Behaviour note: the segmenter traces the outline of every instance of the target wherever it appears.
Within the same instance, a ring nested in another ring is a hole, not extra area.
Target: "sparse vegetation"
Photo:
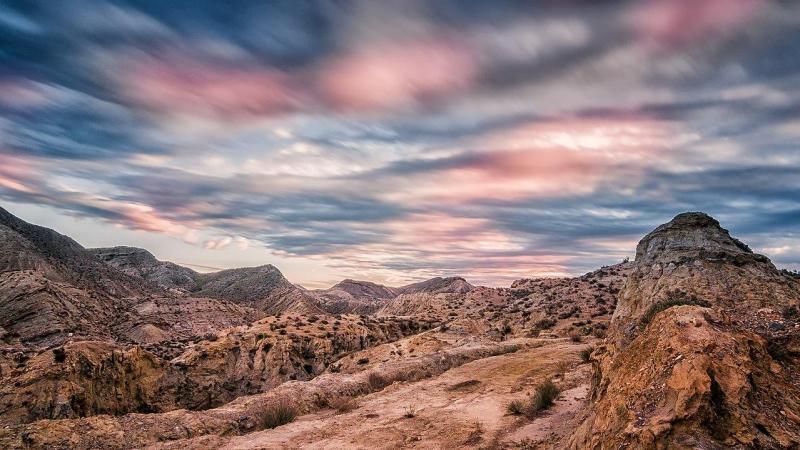
[[[586,349],[582,350],[580,355],[581,357],[582,362],[586,363],[590,361],[591,355],[594,349],[594,347],[587,347]]]
[[[531,413],[536,413],[552,406],[555,400],[559,395],[560,391],[556,385],[551,380],[546,380],[546,381],[538,385],[535,390],[534,394],[532,397],[527,411],[528,415]]]
[[[555,326],[557,322],[555,319],[549,318],[543,318],[545,319],[538,320],[534,325],[537,329],[542,330],[549,329]]]
[[[409,405],[405,407],[404,412],[404,417],[407,418],[412,418],[416,417],[417,413],[417,409],[415,405]]]
[[[469,445],[473,446],[479,443],[482,439],[484,432],[484,428],[482,422],[476,421],[474,425],[474,429],[473,429],[464,443],[465,445]]]
[[[644,330],[657,314],[675,306],[688,305],[707,307],[711,305],[706,301],[689,295],[682,292],[672,294],[674,295],[667,300],[655,304],[650,307],[641,318],[639,322],[639,329]]]
[[[511,401],[506,408],[508,413],[514,415],[523,415],[529,418],[535,417],[538,413],[551,407],[560,393],[558,388],[551,380],[548,380],[536,386],[534,393],[528,399],[516,399]]]
[[[58,347],[53,349],[54,358],[55,362],[59,363],[63,363],[66,359],[66,352],[64,348],[62,347]]]
[[[523,415],[526,408],[527,402],[521,399],[515,399],[507,404],[506,409],[508,414],[515,415]]]
[[[281,399],[276,403],[268,405],[263,414],[262,419],[262,428],[271,429],[294,421],[297,415],[297,411],[289,401],[285,399]]]

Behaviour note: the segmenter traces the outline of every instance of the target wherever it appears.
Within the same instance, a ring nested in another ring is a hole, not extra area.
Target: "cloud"
[[[505,1],[488,3],[412,0],[400,6],[373,2],[270,2],[232,7],[217,1],[175,2],[94,1],[65,10],[52,3],[0,5],[0,199],[33,203],[117,226],[163,234],[206,248],[226,251],[264,248],[273,254],[304,262],[311,283],[317,268],[346,276],[405,282],[436,275],[466,275],[476,282],[507,284],[512,279],[531,275],[576,273],[629,256],[637,238],[682,210],[705,210],[784,265],[797,267],[798,158],[795,119],[800,111],[798,88],[800,7],[790,2],[744,0],[734,8],[722,0],[618,2]]]

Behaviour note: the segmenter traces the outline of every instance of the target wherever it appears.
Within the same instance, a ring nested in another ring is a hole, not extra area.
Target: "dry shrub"
[[[557,386],[551,380],[546,380],[546,381],[538,385],[526,408],[525,415],[531,417],[535,415],[539,412],[547,409],[553,405],[560,392]]]
[[[516,399],[511,401],[506,408],[508,413],[514,415],[523,415],[530,419],[535,417],[539,413],[551,407],[558,396],[560,392],[557,386],[549,380],[548,380],[536,386],[534,393],[527,399]]]
[[[509,414],[514,415],[521,415],[524,413],[526,406],[526,401],[519,399],[515,399],[508,403],[506,409]]]
[[[474,446],[478,444],[482,439],[485,430],[481,422],[477,421],[474,424],[474,429],[473,429],[464,443],[465,445]]]
[[[269,404],[265,409],[262,416],[262,427],[270,429],[292,422],[297,416],[297,411],[293,405],[286,399],[281,399],[275,403]]]

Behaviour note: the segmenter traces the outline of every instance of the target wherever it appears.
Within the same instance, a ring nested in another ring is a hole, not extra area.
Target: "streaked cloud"
[[[105,226],[169,237],[158,255],[181,262],[215,266],[214,257],[252,264],[256,249],[263,249],[264,263],[281,260],[302,283],[318,286],[347,276],[397,284],[431,276],[461,274],[476,282],[504,284],[522,276],[576,273],[629,256],[639,236],[682,210],[706,210],[785,267],[799,267],[800,160],[796,142],[800,112],[800,5],[775,0],[621,1],[411,1],[398,5],[365,1],[274,2],[234,5],[210,1],[140,2],[102,0],[75,3],[67,10],[52,2],[8,3],[0,9],[0,199],[51,209],[57,229],[65,214]],[[196,262],[183,258],[190,245]]]

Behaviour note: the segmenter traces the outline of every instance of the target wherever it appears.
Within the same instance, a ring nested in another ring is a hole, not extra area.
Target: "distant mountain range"
[[[88,338],[113,338],[121,341],[146,342],[200,335],[226,327],[247,323],[264,316],[284,313],[313,314],[375,313],[389,301],[405,294],[466,293],[475,288],[462,278],[437,278],[397,288],[388,287],[365,281],[345,280],[326,290],[307,290],[288,281],[276,267],[267,265],[201,273],[174,263],[159,260],[147,250],[133,247],[118,247],[86,249],[75,241],[50,229],[27,223],[0,207],[0,335],[32,343],[51,345],[74,336]]]

